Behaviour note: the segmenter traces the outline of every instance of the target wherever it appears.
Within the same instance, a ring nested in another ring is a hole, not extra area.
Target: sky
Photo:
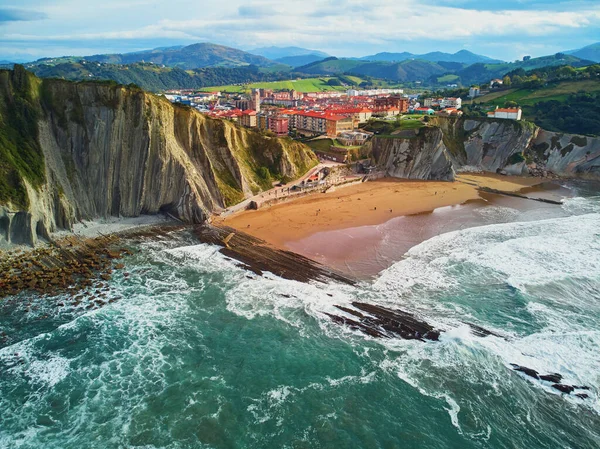
[[[534,57],[582,47],[600,41],[600,0],[553,1],[549,0],[307,0],[168,0],[0,0],[0,60],[25,61],[46,57],[72,55],[81,56],[102,53],[120,53],[174,45],[187,45],[198,42],[210,42],[247,50],[265,46],[298,46],[323,51],[339,57],[362,56],[384,51],[422,53],[433,51],[455,52],[463,49],[495,58],[510,61],[529,55]]]

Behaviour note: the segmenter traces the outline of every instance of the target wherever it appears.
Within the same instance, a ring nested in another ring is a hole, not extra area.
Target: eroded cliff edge
[[[186,222],[195,223],[204,221],[208,214],[234,204],[255,193],[270,188],[273,179],[292,179],[301,175],[318,162],[308,147],[290,140],[271,137],[239,127],[232,123],[208,118],[190,108],[174,106],[165,99],[134,88],[105,83],[76,83],[50,79],[40,80],[17,65],[14,71],[0,71],[0,240],[16,243],[34,244],[38,236],[46,237],[56,229],[70,229],[77,220],[114,216],[130,217],[166,211]]]
[[[419,179],[453,180],[455,172],[472,169],[495,173],[500,172],[516,175],[542,175],[550,172],[563,177],[600,179],[600,138],[557,133],[546,131],[529,122],[480,118],[454,118],[434,117],[426,127],[415,130],[406,130],[392,136],[374,137],[371,143],[373,158],[378,167],[388,175],[400,178]]]

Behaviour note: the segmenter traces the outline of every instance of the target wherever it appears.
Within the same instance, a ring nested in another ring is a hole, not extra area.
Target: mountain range
[[[266,47],[252,50],[255,54],[229,47],[208,43],[199,43],[194,45],[157,48],[152,50],[121,54],[103,54],[79,57],[45,58],[25,65],[31,70],[42,77],[63,77],[67,79],[110,79],[124,84],[135,83],[146,89],[157,91],[184,86],[192,88],[212,85],[233,84],[314,76],[355,75],[359,77],[369,77],[404,83],[418,82],[422,85],[439,86],[450,84],[468,85],[480,83],[518,69],[530,70],[548,66],[567,65],[582,67],[600,60],[600,43],[582,49],[538,58],[526,58],[522,61],[504,62],[496,60],[464,50],[453,53],[433,52],[420,55],[409,53],[380,53],[360,58],[337,58],[315,50],[296,47]]]
[[[401,62],[410,59],[416,59],[434,62],[456,62],[465,64],[484,63],[499,63],[503,61],[490,58],[486,56],[476,54],[466,50],[461,50],[453,54],[436,51],[424,54],[415,54],[407,52],[395,53],[384,52],[358,58],[362,60],[372,61]]]
[[[251,54],[234,48],[208,43],[198,43],[183,47],[177,47],[159,48],[146,51],[122,54],[110,54],[86,56],[84,60],[115,64],[128,64],[140,62],[147,62],[185,69],[192,69],[204,67],[235,67],[251,65],[262,67],[274,66],[276,63],[262,56]]]
[[[596,62],[600,62],[600,42],[582,48],[577,50],[569,51],[565,53],[584,59],[589,60]]]

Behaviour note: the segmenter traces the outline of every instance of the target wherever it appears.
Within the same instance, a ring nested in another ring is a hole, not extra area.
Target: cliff
[[[374,137],[371,143],[373,159],[380,169],[390,176],[409,179],[454,180],[454,171],[473,169],[491,172],[503,172],[515,175],[540,174],[550,172],[565,177],[600,179],[600,138],[555,133],[546,131],[529,122],[494,119],[433,117],[424,129],[400,131],[393,135]]]
[[[190,108],[174,106],[165,99],[140,90],[107,83],[76,83],[50,79],[40,80],[17,65],[14,71],[0,71],[0,241],[34,244],[38,236],[46,236],[58,229],[69,229],[77,220],[113,216],[129,217],[165,211],[189,223],[203,222],[210,213],[234,204],[255,193],[270,188],[273,179],[297,178],[318,162],[308,147],[290,140],[273,138],[239,127],[232,123],[208,118]]]
[[[376,164],[389,176],[408,179],[443,180],[454,181],[454,172],[451,159],[443,142],[443,134],[440,128],[432,127],[426,127],[421,129],[404,131],[396,136],[376,137],[372,138],[372,154]]]
[[[600,179],[600,139],[596,138],[548,132],[527,121],[519,121],[490,119],[435,118],[431,123],[442,130],[444,145],[452,158],[454,167],[458,170],[471,167],[485,171],[496,172],[502,170],[515,175],[527,174],[533,171],[549,171],[564,177],[582,177]]]

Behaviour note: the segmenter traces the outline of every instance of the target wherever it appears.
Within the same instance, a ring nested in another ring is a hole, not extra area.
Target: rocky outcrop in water
[[[374,137],[371,143],[372,147],[372,154],[376,164],[389,176],[407,179],[439,180],[450,181],[454,180],[454,172],[449,154],[443,142],[443,132],[437,127],[426,127],[416,130],[408,130],[397,136],[383,137]]]
[[[265,136],[224,121],[211,119],[190,108],[174,106],[165,99],[132,87],[124,87],[109,83],[76,83],[50,79],[40,80],[17,65],[14,71],[0,71],[0,242],[33,244],[39,236],[46,237],[56,229],[68,229],[78,220],[114,216],[128,217],[166,212],[188,223],[201,223],[211,213],[236,203],[253,194],[271,187],[272,179],[296,178],[318,162],[308,147],[290,140]]]

